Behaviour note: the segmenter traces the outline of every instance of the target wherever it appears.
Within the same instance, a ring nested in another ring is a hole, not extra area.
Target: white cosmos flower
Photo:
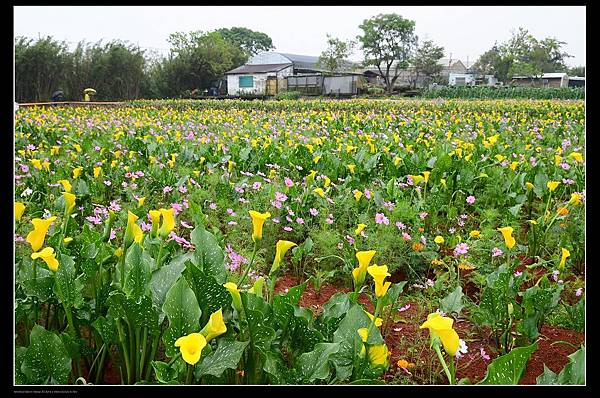
[[[460,339],[459,340],[459,346],[455,354],[456,359],[460,359],[463,355],[467,353],[468,349],[468,348],[464,340]]]

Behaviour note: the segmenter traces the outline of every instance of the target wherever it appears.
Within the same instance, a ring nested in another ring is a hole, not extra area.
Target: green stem
[[[161,265],[161,257],[164,245],[165,240],[163,239],[161,239],[160,247],[159,248],[159,252],[156,260],[157,264],[157,269],[160,269]]]
[[[122,247],[122,253],[120,258],[119,261],[120,269],[119,267],[120,274],[120,278],[119,282],[121,286],[121,290],[124,290],[125,282],[125,258],[126,250],[124,244]]]
[[[142,380],[143,369],[144,371],[144,366],[146,366],[146,352],[148,336],[148,328],[144,327],[143,337],[142,342],[142,350],[139,363],[138,372],[138,379]]]
[[[238,284],[240,286],[242,286],[242,284],[244,281],[249,271],[252,267],[253,263],[255,259],[255,256],[258,250],[259,243],[257,242],[255,242],[253,253],[251,259],[251,260],[242,277]]]
[[[123,358],[125,363],[127,374],[127,379],[129,382],[131,370],[130,369],[130,364],[128,351],[127,346],[125,339],[125,335],[121,324],[120,319],[117,319],[116,323],[119,335],[119,339],[121,344],[123,354]]]
[[[128,320],[127,323],[128,329],[129,349],[130,361],[131,371],[129,379],[129,383],[132,384],[135,382],[136,370],[136,363],[135,340],[135,335],[132,327]]]
[[[193,365],[187,364],[187,372],[185,384],[188,385],[192,384],[193,369],[194,369]]]
[[[150,356],[148,359],[148,365],[146,368],[145,380],[149,380],[152,368],[151,363],[151,362],[154,358],[158,347],[158,343],[160,339],[161,333],[154,335],[153,340],[152,347]]]
[[[100,359],[100,363],[97,369],[95,381],[95,385],[99,384],[102,374],[103,376],[104,371],[104,367],[106,355],[108,351],[108,348],[104,350]]]
[[[452,375],[451,374],[440,350],[439,343],[435,343],[434,345],[434,349],[436,352],[442,366],[447,377],[451,386],[454,384]]]

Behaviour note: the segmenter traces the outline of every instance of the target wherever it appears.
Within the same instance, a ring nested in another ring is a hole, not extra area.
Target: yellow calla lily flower
[[[376,345],[369,347],[368,351],[368,355],[369,361],[372,366],[382,366],[387,367],[389,363],[388,361],[390,354],[388,348],[386,344],[379,344],[381,345]]]
[[[50,226],[57,218],[55,215],[47,219],[34,218],[31,222],[34,226],[34,230],[29,233],[26,238],[26,241],[29,242],[32,248],[33,252],[36,252],[42,248],[46,235]]]
[[[296,243],[290,241],[284,240],[278,240],[276,247],[276,253],[269,275],[273,274],[280,266],[282,260],[288,250],[297,245]]]
[[[576,162],[583,163],[583,158],[581,153],[577,152],[573,152],[567,157],[574,159]]]
[[[571,197],[568,203],[573,205],[577,205],[582,203],[583,195],[578,193],[573,193],[572,192]]]
[[[76,197],[74,194],[67,192],[63,192],[63,197],[64,197],[66,213],[70,215],[75,206],[76,202]]]
[[[453,323],[453,319],[439,315],[439,313],[435,312],[428,315],[427,321],[420,326],[420,329],[428,328],[432,337],[439,337],[445,351],[452,357],[455,355],[460,343],[458,334],[456,332],[452,327]]]
[[[363,283],[366,276],[368,266],[370,262],[376,253],[373,249],[369,251],[360,251],[356,253],[356,258],[358,259],[359,265],[358,267],[353,269],[352,273],[355,284],[355,286],[359,286]]]
[[[429,177],[431,173],[430,171],[425,171],[421,174],[423,174],[425,183],[426,184],[428,183]]]
[[[531,182],[527,182],[525,183],[527,190],[533,190],[535,188],[534,184],[531,183]]]
[[[227,328],[223,320],[222,307],[217,311],[212,313],[207,324],[205,326],[200,332],[205,338],[207,343],[211,341],[214,338],[226,332]]]
[[[548,181],[547,184],[547,188],[552,192],[557,188],[560,183],[559,181]]]
[[[55,272],[57,271],[59,264],[58,260],[56,258],[56,254],[52,247],[46,247],[40,251],[31,254],[32,259],[42,258],[47,265],[49,269]]]
[[[231,294],[234,307],[239,312],[241,311],[242,307],[241,297],[237,284],[236,284],[232,282],[228,282],[223,285],[229,292]]]
[[[444,179],[440,179],[440,182],[445,189],[447,189],[446,180]]]
[[[21,202],[15,202],[14,205],[15,219],[19,222],[25,210],[26,206]]]
[[[125,248],[128,248],[133,242],[135,238],[135,234],[136,230],[134,230],[134,226],[139,217],[130,211],[128,211],[128,220],[125,232],[124,242]]]
[[[355,234],[358,235],[365,229],[366,225],[366,224],[359,223],[357,226],[356,231],[355,229]]]
[[[145,199],[145,197],[141,197],[137,199],[138,202],[138,206],[143,206],[145,202],[146,197]]]
[[[374,319],[374,315],[365,310],[363,310],[368,316],[373,323],[373,320],[376,327],[381,327],[383,322],[382,318],[378,318],[380,317]]]
[[[68,180],[63,180],[65,179],[57,181],[62,185],[64,190],[67,192],[71,192],[72,188],[72,186]]]
[[[199,361],[201,354],[202,350],[207,344],[205,337],[200,333],[192,333],[190,334],[179,338],[175,343],[175,347],[180,347],[180,351],[185,362],[191,365],[195,365]]]
[[[558,269],[563,269],[565,265],[566,261],[566,260],[570,255],[570,254],[569,250],[565,248],[561,248],[562,253],[561,258]]]
[[[149,212],[151,219],[152,225],[151,234],[152,236],[156,236],[158,232],[160,222],[161,212],[158,210],[150,210]]]
[[[74,179],[78,178],[81,174],[83,170],[83,167],[78,167],[74,169],[73,170],[73,177]]]
[[[264,213],[260,213],[250,209],[249,213],[252,219],[253,227],[253,231],[252,238],[254,242],[262,240],[263,228],[264,222],[272,215],[268,212]]]
[[[410,176],[415,186],[419,184],[420,182],[424,180],[424,177],[419,175],[412,175]]]
[[[162,224],[158,232],[162,236],[160,237],[166,238],[175,227],[174,208],[167,209],[161,208],[159,210],[162,216],[163,220]]]
[[[505,241],[505,245],[510,249],[512,249],[516,243],[516,241],[512,235],[513,229],[512,227],[505,227],[501,228],[496,229],[501,232],[503,236]]]
[[[363,195],[364,194],[360,191],[356,191],[353,196],[354,196],[355,200],[358,202]]]
[[[379,266],[375,264],[367,268],[368,273],[373,277],[375,284],[375,293],[377,298],[384,296],[391,285],[391,282],[383,282],[387,276],[392,276],[388,272],[387,265]]]
[[[314,190],[313,188],[313,192],[317,193],[321,198],[325,198],[325,194],[323,189],[321,188],[315,188]]]
[[[357,167],[353,164],[349,164],[348,166],[347,164],[348,170],[349,168],[350,173],[354,174],[355,172],[355,167]]]

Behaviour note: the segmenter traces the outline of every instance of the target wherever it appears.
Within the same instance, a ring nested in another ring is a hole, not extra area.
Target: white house
[[[285,77],[293,75],[293,65],[290,63],[281,63],[277,64],[247,64],[232,70],[225,73],[227,77],[227,87],[228,95],[236,96],[241,95],[259,95],[274,94],[278,92],[280,87],[285,81]]]
[[[448,84],[451,86],[456,86],[475,85],[475,75],[466,73],[449,73],[448,79]]]

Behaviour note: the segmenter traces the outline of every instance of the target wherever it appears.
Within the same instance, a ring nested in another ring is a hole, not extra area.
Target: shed
[[[568,87],[569,79],[568,75],[565,73],[543,73],[541,77],[533,76],[513,76],[511,83],[516,85],[528,87]]]
[[[455,86],[476,85],[476,78],[474,74],[462,73],[449,73],[448,80],[448,84],[451,86]]]
[[[293,65],[289,63],[259,64],[247,64],[226,72],[227,80],[227,93],[232,96],[245,95],[274,95],[284,88],[285,83],[285,77],[293,74]]]
[[[343,75],[324,76],[323,80],[323,95],[354,95],[358,94],[360,74],[347,74]]]
[[[585,87],[585,77],[579,77],[575,76],[571,77],[570,75],[568,83],[568,87]]]

